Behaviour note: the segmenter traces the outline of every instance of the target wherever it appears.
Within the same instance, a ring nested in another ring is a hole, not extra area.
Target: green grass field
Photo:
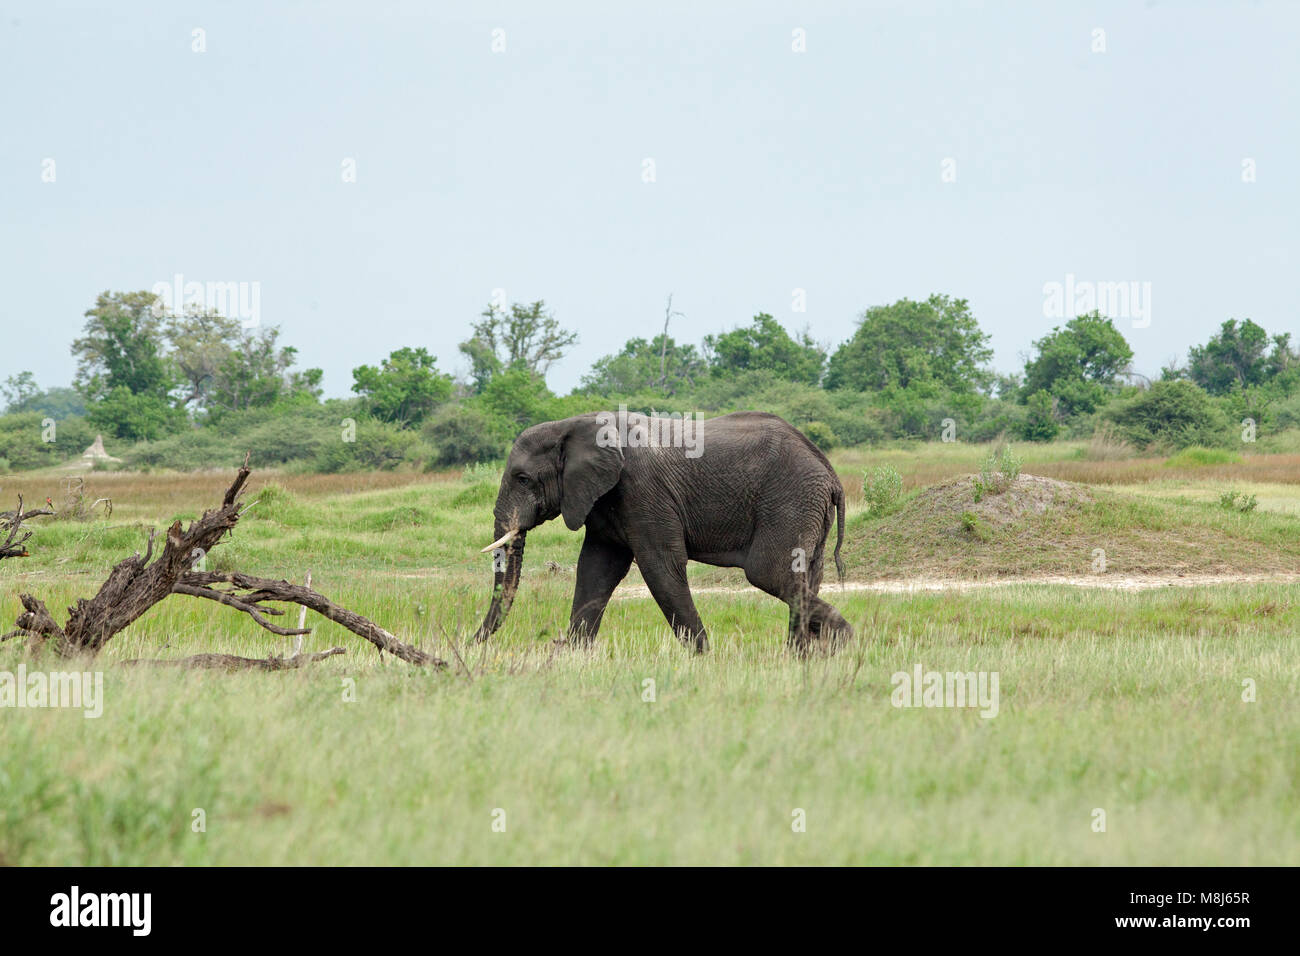
[[[1300,672],[1295,639],[1300,623],[1300,571],[1300,475],[1288,482],[1287,455],[1254,455],[1205,475],[1132,462],[1077,462],[1116,469],[1042,512],[990,512],[988,538],[963,538],[935,485],[978,468],[982,450],[920,447],[881,454],[904,473],[907,499],[894,516],[871,519],[859,507],[862,452],[834,456],[853,502],[845,559],[852,582],[932,576],[977,580],[1088,572],[1092,547],[1107,547],[1110,575],[1235,573],[1271,580],[1131,591],[1031,583],[909,594],[823,589],[859,632],[838,654],[802,660],[785,651],[786,607],[744,585],[738,572],[697,567],[698,601],[714,650],[697,659],[677,645],[649,597],[616,596],[594,650],[553,647],[567,619],[580,536],[554,522],[529,534],[524,581],[508,623],[488,646],[461,645],[487,607],[494,472],[310,477],[253,473],[248,514],[207,565],[299,580],[310,569],[316,589],[454,663],[442,673],[411,668],[314,615],[305,650],[344,646],[348,653],[293,672],[228,674],[118,667],[123,659],[221,651],[258,657],[290,647],[240,614],[181,596],[170,597],[112,642],[93,666],[104,670],[105,712],[93,720],[72,709],[0,709],[0,864],[534,864],[539,863],[1300,864]],[[62,620],[66,605],[93,594],[114,562],[143,546],[146,529],[216,504],[234,469],[199,475],[90,474],[88,490],[115,499],[111,520],[36,522],[30,558],[0,562],[2,631],[20,611],[15,594],[30,590]],[[891,674],[924,670],[998,673],[998,716],[983,719],[975,709],[892,707]],[[1246,515],[1219,508],[1216,493],[1266,474],[1273,499]],[[3,495],[58,496],[56,475],[35,473],[3,481]],[[1076,449],[1051,445],[1023,471],[1043,475],[1077,460]],[[0,670],[61,667],[48,656],[33,664],[13,641],[0,645]]]

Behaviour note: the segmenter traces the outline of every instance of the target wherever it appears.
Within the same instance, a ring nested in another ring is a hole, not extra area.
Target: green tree
[[[212,393],[227,361],[233,352],[241,347],[244,336],[240,321],[226,317],[213,310],[201,310],[191,305],[183,314],[168,315],[164,323],[163,332],[170,347],[169,357],[178,373],[183,389],[180,402],[198,409],[206,409],[212,404]]]
[[[30,371],[23,371],[15,375],[9,376],[0,388],[6,400],[6,410],[11,413],[27,410],[26,404],[40,394],[41,390],[35,379],[34,374]]]
[[[492,418],[508,426],[512,433],[542,421],[551,420],[555,399],[542,378],[522,367],[513,367],[495,374],[481,392],[471,400],[471,407],[479,408]]]
[[[1212,395],[1224,395],[1236,388],[1248,389],[1262,384],[1300,363],[1300,357],[1290,348],[1290,335],[1280,335],[1270,338],[1263,328],[1249,319],[1239,322],[1231,318],[1222,324],[1219,331],[1204,346],[1192,347],[1189,351],[1188,377]],[[1268,350],[1271,342],[1273,349],[1270,355]]]
[[[9,413],[34,412],[61,421],[74,417],[84,416],[86,409],[85,399],[75,389],[57,386],[46,390],[37,389],[35,393],[27,393],[26,397],[18,398],[16,392],[7,408]],[[21,373],[27,375],[31,373]]]
[[[160,314],[156,309],[159,297],[149,292],[118,293],[104,292],[99,295],[94,306],[85,313],[84,335],[73,342],[72,353],[79,362],[74,386],[90,401],[101,400],[119,388],[126,388],[130,393],[165,401],[175,383],[170,365],[164,353]]]
[[[135,393],[125,386],[118,386],[101,399],[88,407],[86,421],[98,430],[129,441],[157,440],[184,429],[187,420],[184,413],[170,404],[166,399],[148,393]]]
[[[642,338],[630,339],[619,353],[602,357],[594,363],[590,372],[583,376],[580,388],[587,393],[605,395],[629,394],[645,389],[659,389],[666,396],[671,396],[696,384],[706,371],[706,362],[693,345],[676,343],[671,337],[666,338],[661,334],[649,341]]]
[[[436,358],[425,349],[404,347],[391,353],[378,368],[365,365],[353,370],[354,383],[351,389],[362,396],[371,415],[382,420],[403,425],[419,423],[452,395],[452,380],[450,376],[439,372],[436,367]]]
[[[554,316],[546,311],[544,300],[539,300],[525,305],[516,303],[503,310],[494,304],[481,312],[482,320],[473,324],[471,337],[458,347],[470,360],[474,392],[481,392],[496,375],[511,369],[522,369],[532,375],[543,379],[552,364],[562,358],[578,340],[577,333],[562,329]]]
[[[1064,327],[1057,327],[1034,343],[1035,355],[1026,365],[1020,395],[1020,403],[1027,403],[1035,394],[1044,393],[1056,399],[1063,414],[1069,416],[1093,411],[1104,402],[1107,392],[1115,387],[1117,376],[1131,362],[1133,351],[1111,320],[1095,312],[1070,319]]]
[[[758,313],[750,324],[718,335],[707,335],[703,341],[705,355],[713,375],[729,376],[767,368],[783,379],[811,385],[820,384],[825,364],[825,349],[815,343],[806,330],[795,339],[768,313]]]
[[[256,407],[266,407],[290,401],[318,401],[321,393],[320,382],[323,375],[321,369],[291,370],[298,352],[293,346],[278,346],[279,330],[276,326],[256,330],[241,330],[234,344],[214,373],[207,394],[210,409],[219,412],[239,411]]]
[[[1129,397],[1109,404],[1102,414],[1116,423],[1123,436],[1142,448],[1153,444],[1179,448],[1194,445],[1214,446],[1223,443],[1227,436],[1227,419],[1205,391],[1192,382],[1180,380],[1155,381],[1149,388],[1137,391]]]
[[[439,409],[421,428],[422,436],[435,448],[434,463],[445,466],[490,461],[504,456],[514,436],[512,430],[480,408],[464,405],[448,405]]]
[[[943,389],[956,394],[972,394],[989,383],[992,375],[984,367],[992,356],[988,336],[982,332],[966,300],[933,294],[924,302],[903,299],[890,305],[873,307],[865,311],[853,336],[830,357],[826,386],[861,391],[910,390],[920,386],[934,390]]]

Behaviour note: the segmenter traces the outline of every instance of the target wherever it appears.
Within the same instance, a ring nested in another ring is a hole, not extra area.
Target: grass
[[[1184,449],[1166,459],[1163,467],[1170,468],[1200,467],[1242,464],[1242,459],[1238,454],[1222,449],[1193,446]]]
[[[611,603],[597,646],[589,652],[551,648],[567,619],[579,538],[555,521],[529,534],[524,585],[507,624],[490,645],[462,649],[459,637],[478,623],[488,598],[490,511],[498,475],[491,467],[471,473],[304,476],[255,472],[249,497],[259,502],[208,561],[299,581],[310,568],[315,588],[462,666],[432,674],[386,658],[315,614],[305,651],[345,645],[348,653],[294,673],[225,675],[122,668],[120,660],[214,651],[260,656],[289,646],[236,613],[175,596],[154,608],[101,654],[107,703],[99,720],[61,709],[0,711],[0,864],[547,863],[1300,864],[1300,664],[1293,650],[1300,623],[1300,582],[1117,592],[1020,583],[992,590],[904,595],[824,591],[858,629],[858,640],[834,656],[801,661],[784,652],[785,606],[753,590],[696,596],[715,650],[695,659],[675,643],[651,599],[625,595]],[[1297,569],[1297,482],[1251,483],[1289,453],[1196,468],[1192,479],[1156,460],[1141,478],[1088,489],[1043,512],[1017,510],[1021,483],[978,504],[961,488],[950,520],[915,475],[976,472],[989,449],[935,447],[833,456],[850,491],[864,467],[891,463],[905,479],[900,510],[881,519],[850,509],[849,576],[1028,574],[1068,566],[1085,575],[1098,541],[1115,573],[1177,568]],[[225,471],[199,475],[91,474],[87,491],[115,498],[110,521],[37,523],[28,560],[0,562],[0,620],[16,617],[18,591],[33,591],[55,612],[95,591],[111,564],[143,545],[146,530],[214,504],[231,476]],[[890,676],[920,664],[927,670],[998,671],[1000,714],[984,720],[973,710],[892,708]],[[1127,468],[1135,462],[1072,459],[1078,448],[1021,446],[1026,476],[1053,464]],[[39,501],[58,487],[42,472],[6,480],[4,491]],[[1224,490],[1274,488],[1249,515],[1218,508]],[[743,583],[737,572],[692,567],[695,582]],[[23,648],[0,643],[0,672],[17,669]],[[1092,832],[1093,808],[1107,810],[1107,833]],[[794,810],[806,811],[807,832],[791,831]],[[965,511],[988,540],[961,531]],[[505,810],[506,832],[492,831],[495,810]],[[192,831],[196,808],[204,812],[206,831]],[[1241,699],[1248,679],[1258,698]]]
[[[841,606],[863,625],[862,641],[835,656],[799,664],[780,651],[773,602],[704,595],[701,610],[715,627],[714,654],[690,658],[653,621],[650,601],[620,601],[596,651],[551,653],[517,630],[469,661],[469,673],[429,674],[358,651],[291,674],[225,676],[107,668],[105,713],[97,721],[59,710],[8,712],[0,784],[0,859],[15,864],[696,863],[1294,864],[1300,861],[1300,811],[1291,786],[1300,770],[1300,669],[1291,650],[1300,615],[1300,589],[1247,587],[1133,595],[1030,586],[977,596],[845,597]],[[960,710],[897,710],[890,705],[890,674],[924,668],[1000,673],[1000,712],[993,720]],[[159,611],[176,629],[172,653],[213,642],[206,611],[175,601]],[[405,619],[412,609],[396,590],[373,597],[386,616]],[[545,588],[531,600],[558,616],[565,595]],[[218,641],[250,652],[266,642],[252,634]],[[1091,832],[1093,808],[1107,810],[1108,832]],[[1246,677],[1259,687],[1255,704],[1240,700]],[[791,832],[796,808],[807,812],[807,833]],[[206,832],[191,832],[195,809],[205,812]],[[496,810],[506,813],[506,833],[492,832]],[[646,679],[655,681],[655,702],[643,701]],[[355,683],[355,701],[344,700],[345,677]],[[17,666],[10,649],[0,667]]]

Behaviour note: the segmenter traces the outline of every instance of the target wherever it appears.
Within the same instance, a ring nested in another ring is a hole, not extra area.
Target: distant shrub
[[[1279,403],[1272,409],[1273,425],[1277,431],[1295,428],[1300,428],[1300,390]]]
[[[0,415],[0,457],[8,461],[7,469],[21,470],[51,466],[79,456],[94,439],[94,434],[89,425],[81,418],[56,419],[38,412],[23,412],[12,414]],[[46,421],[53,421],[53,426],[46,425]]]
[[[874,517],[882,517],[897,509],[901,497],[902,479],[898,471],[891,465],[885,464],[863,473],[862,482],[863,497],[869,514]]]
[[[1257,506],[1257,496],[1253,494],[1249,495],[1231,489],[1221,495],[1219,501],[1219,506],[1224,509],[1241,513],[1251,513]]]
[[[1228,438],[1227,419],[1207,393],[1191,382],[1180,380],[1162,380],[1108,406],[1104,413],[1109,420],[1113,421],[1126,439],[1140,448],[1156,445],[1179,449],[1192,445],[1217,446],[1225,444]]]
[[[984,443],[994,441],[1005,435],[1022,436],[1026,416],[1026,406],[1007,400],[996,399],[987,401],[976,416],[968,424],[958,423],[958,436],[961,440],[973,443]]]
[[[351,442],[339,436],[324,445],[312,462],[312,470],[329,473],[369,469],[390,470],[405,462],[412,461],[418,456],[419,438],[410,431],[393,424],[372,419],[358,420]]]
[[[819,421],[811,421],[802,426],[801,431],[820,449],[824,452],[829,451],[835,447],[837,443],[833,430],[826,423]]]
[[[319,454],[323,446],[331,439],[337,440],[340,433],[340,426],[314,422],[304,422],[291,417],[285,417],[271,420],[247,432],[242,438],[242,442],[249,451],[251,463],[265,467],[307,461]]]
[[[86,418],[91,426],[104,434],[131,441],[142,440],[156,440],[185,429],[190,425],[185,412],[175,407],[166,400],[153,395],[132,393],[126,386],[117,386],[102,400],[88,405]]]
[[[1055,402],[1048,392],[1039,390],[1027,398],[1025,416],[1018,429],[1021,439],[1033,442],[1051,442],[1061,429],[1055,418]]]
[[[477,463],[502,458],[509,443],[506,434],[511,430],[501,421],[494,418],[481,409],[462,405],[442,407],[423,427],[421,433],[434,450],[432,462],[442,466]]]

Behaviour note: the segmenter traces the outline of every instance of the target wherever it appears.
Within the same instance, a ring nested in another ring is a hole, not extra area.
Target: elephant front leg
[[[609,599],[617,586],[628,572],[633,556],[630,550],[619,545],[594,538],[588,530],[578,561],[577,578],[567,639],[575,643],[589,643],[597,634]]]
[[[699,653],[705,653],[709,648],[707,634],[694,604],[687,580],[686,571],[687,560],[684,554],[677,555],[655,552],[654,557],[639,562],[639,567],[650,591],[678,638]]]

